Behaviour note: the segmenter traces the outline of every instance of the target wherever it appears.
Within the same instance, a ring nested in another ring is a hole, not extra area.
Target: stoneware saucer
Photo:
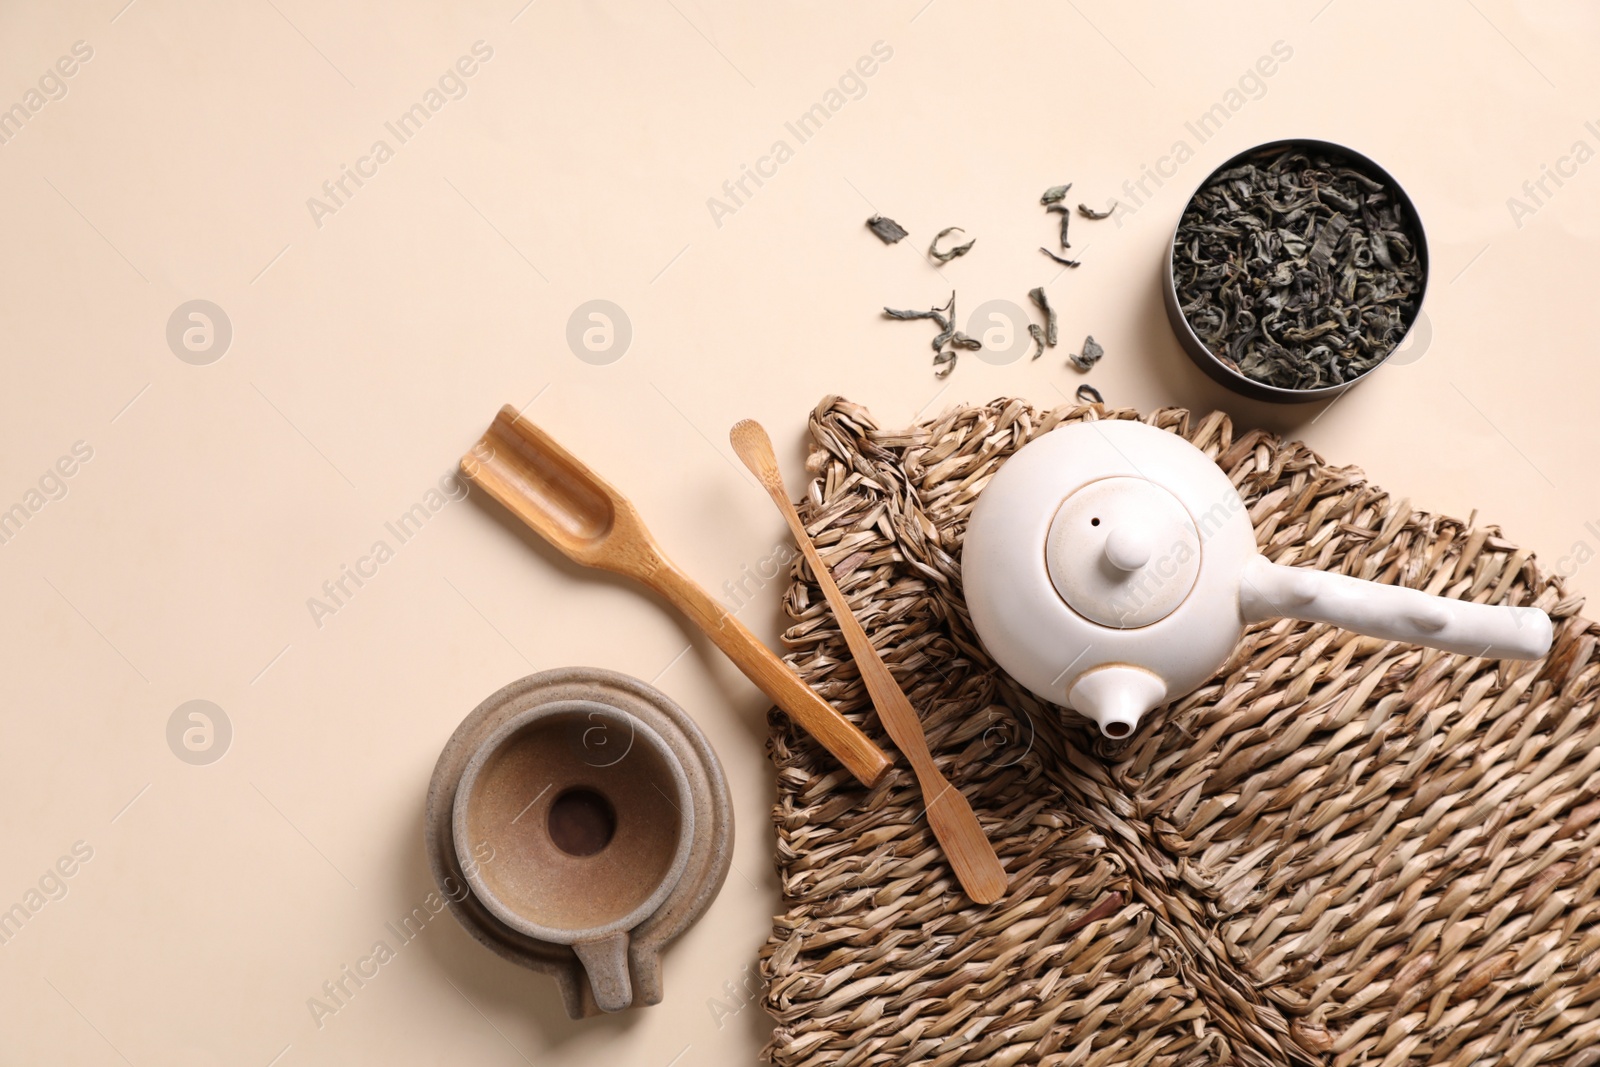
[[[653,687],[620,673],[592,668],[564,668],[521,678],[489,697],[462,722],[443,749],[429,787],[424,841],[432,873],[458,921],[480,942],[511,962],[554,976],[572,1019],[662,1000],[660,952],[706,911],[730,868],[733,829],[731,801],[720,763],[701,731],[675,703]],[[457,841],[460,828],[482,837],[485,841]],[[592,891],[580,895],[567,888],[587,882]],[[525,760],[528,780],[517,784]]]

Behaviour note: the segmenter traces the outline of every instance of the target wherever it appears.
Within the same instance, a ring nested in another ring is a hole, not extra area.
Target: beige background
[[[980,7],[939,0],[873,5],[505,2],[333,5],[297,0],[8,5],[0,20],[0,107],[19,102],[78,40],[94,53],[0,150],[6,233],[0,252],[0,330],[8,356],[0,419],[0,509],[19,502],[78,440],[94,454],[0,551],[6,703],[0,722],[0,909],[18,903],[78,841],[94,854],[0,951],[0,1064],[522,1063],[731,1064],[752,1061],[772,1023],[736,997],[776,912],[762,698],[656,600],[556,562],[477,495],[447,505],[320,628],[306,604],[443,476],[503,402],[516,403],[633,497],[669,552],[714,591],[787,543],[780,519],[730,456],[727,427],[749,415],[770,426],[796,488],[806,413],[828,391],[866,403],[887,425],[954,403],[1011,395],[1054,405],[1083,379],[1063,359],[1091,332],[1108,353],[1090,378],[1114,405],[1226,407],[1241,425],[1287,429],[1423,507],[1495,521],[1552,566],[1600,536],[1590,428],[1600,377],[1588,340],[1597,277],[1600,165],[1585,164],[1518,219],[1506,202],[1584,140],[1599,148],[1594,7],[1482,0],[1430,5],[1327,0],[1180,9],[1093,1]],[[737,798],[736,868],[709,914],[667,955],[665,1004],[620,1018],[568,1023],[549,980],[497,960],[441,917],[318,1029],[306,1003],[431,890],[420,847],[423,790],[441,743],[480,698],[531,669],[596,664],[655,680],[705,725]],[[1163,320],[1156,286],[1163,247],[1189,188],[1239,147],[1296,132],[1351,143],[1388,165],[1419,203],[1433,252],[1429,341],[1329,408],[1267,408],[1221,393],[1185,361]],[[877,309],[941,302],[957,288],[963,312],[1045,283],[1063,316],[1063,346],[1037,362],[962,362],[947,383],[932,377],[926,325],[884,322]],[[1103,205],[1183,139],[1195,156],[1121,220],[1074,224],[1084,267],[1064,276],[1034,251],[1051,233],[1039,190],[1071,179],[1072,197]],[[193,767],[167,748],[167,719],[191,698],[220,705],[234,729],[224,759]],[[166,321],[191,298],[219,304],[234,332],[222,359],[192,366],[168,349]],[[616,361],[596,366],[568,350],[567,319],[591,298],[624,308],[633,340]],[[384,130],[480,40],[494,53],[405,145]],[[878,42],[893,52],[805,145],[784,130]],[[1292,52],[1203,145],[1186,129],[1281,41]],[[706,202],[784,138],[794,156],[718,226]],[[395,151],[336,211],[315,220],[306,203],[384,137]],[[936,272],[918,252],[946,224],[978,238],[973,254]],[[779,581],[740,610],[757,632],[777,637]],[[908,241],[884,248],[861,225],[874,207],[910,228]],[[1566,562],[1581,592],[1600,572]]]

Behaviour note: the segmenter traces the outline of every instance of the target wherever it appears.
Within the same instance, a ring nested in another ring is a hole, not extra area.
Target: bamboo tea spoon
[[[869,738],[820,697],[731,614],[662,554],[630,502],[511,406],[504,406],[475,447],[459,462],[462,473],[573,561],[637,580],[668,600],[698,626],[763,692],[834,755],[858,779],[870,787],[878,782],[891,765],[886,755]]]
[[[979,904],[990,904],[1002,896],[1008,884],[1004,868],[965,797],[945,778],[934,763],[918,715],[870,641],[811,540],[785,490],[770,441],[764,429],[752,419],[737,423],[729,435],[735,450],[777,504],[838,621],[867,690],[887,732],[912,765],[926,801],[929,824],[967,895]]]

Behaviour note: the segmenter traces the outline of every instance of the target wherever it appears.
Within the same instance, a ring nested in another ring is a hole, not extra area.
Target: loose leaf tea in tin
[[[1212,177],[1194,196],[1180,220],[1173,247],[1173,274],[1179,305],[1192,330],[1213,353],[1248,378],[1281,388],[1308,389],[1345,384],[1377,365],[1399,344],[1417,314],[1425,281],[1416,222],[1395,189],[1348,157],[1316,148],[1291,146],[1267,149]]]

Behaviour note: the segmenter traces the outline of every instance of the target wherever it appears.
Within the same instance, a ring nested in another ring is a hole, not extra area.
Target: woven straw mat
[[[1258,430],[1236,437],[1227,417],[1162,409],[1145,421],[1187,438],[1219,462],[1242,494],[1267,557],[1478,602],[1540,605],[1556,619],[1555,648],[1542,662],[1478,660],[1285,619],[1249,627],[1234,657],[1199,691],[1149,715],[1131,740],[1110,743],[1081,718],[1020,691],[981,650],[963,604],[959,566],[965,519],[987,480],[1019,446],[1065,422],[1138,416],[1097,406],[1038,411],[1017,400],[957,409],[901,432],[880,431],[863,408],[830,396],[814,411],[804,521],[852,606],[920,714],[939,767],[970,800],[1010,874],[1008,895],[989,907],[965,899],[927,826],[914,778],[904,765],[868,792],[775,710],[769,751],[778,769],[777,855],[785,906],[762,953],[766,1008],[779,1021],[765,1056],[780,1065],[993,1064],[1125,1065],[1212,1064],[1600,1064],[1600,724],[1596,718],[1596,628],[1531,557],[1491,528],[1421,512],[1298,444]],[[786,597],[788,663],[892,753],[825,601],[799,562]]]

